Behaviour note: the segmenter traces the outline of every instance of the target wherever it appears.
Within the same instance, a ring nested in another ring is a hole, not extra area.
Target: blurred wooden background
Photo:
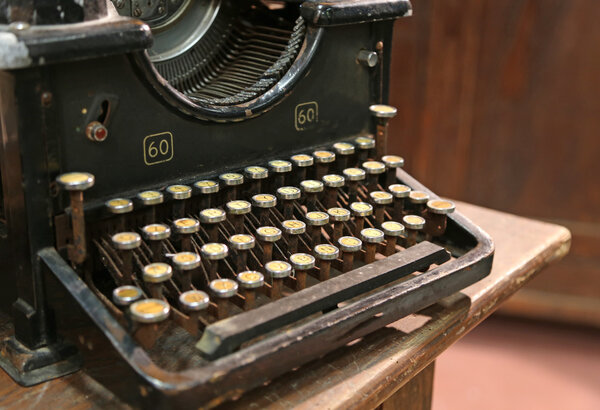
[[[391,151],[403,155],[407,162],[405,168],[438,194],[517,214],[562,224],[572,230],[573,243],[570,255],[544,272],[505,307],[510,312],[600,326],[600,126],[600,8],[597,0],[412,0],[414,17],[397,21],[394,39],[390,103],[398,107],[398,115],[391,125]]]

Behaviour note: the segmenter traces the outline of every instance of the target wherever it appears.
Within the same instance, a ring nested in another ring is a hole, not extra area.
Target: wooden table
[[[226,408],[253,409],[280,409],[294,407],[309,409],[390,408],[426,409],[430,407],[435,358],[489,315],[503,302],[548,264],[563,257],[568,251],[571,238],[569,231],[562,227],[519,217],[459,202],[456,207],[492,236],[497,247],[492,273],[485,279],[421,312],[398,321],[358,341],[282,377],[267,386],[249,392],[236,402],[227,404]],[[115,396],[82,370],[76,374],[27,389],[19,387],[4,373],[0,371],[0,407],[31,408],[42,404],[48,408],[126,408],[126,404],[118,401]]]

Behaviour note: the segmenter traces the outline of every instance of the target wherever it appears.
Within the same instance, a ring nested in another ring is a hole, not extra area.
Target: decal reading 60
[[[317,102],[311,101],[313,102],[308,102],[297,105],[295,109],[295,127],[297,131],[302,131],[311,129],[315,127],[318,122],[318,106]]]
[[[144,161],[146,165],[153,165],[170,161],[173,157],[173,135],[169,132],[160,133],[151,135],[145,137],[143,142],[144,156]]]

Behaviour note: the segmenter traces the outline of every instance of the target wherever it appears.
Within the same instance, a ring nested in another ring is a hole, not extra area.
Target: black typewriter
[[[19,384],[31,385],[74,372],[100,352],[110,351],[139,389],[140,402],[151,407],[211,407],[225,401],[456,292],[488,275],[494,247],[486,234],[461,215],[450,200],[440,199],[401,169],[405,159],[386,150],[387,124],[397,111],[387,103],[393,20],[412,14],[408,0],[272,1],[244,0],[0,0],[0,151],[2,192],[0,230],[2,313],[0,364]]]

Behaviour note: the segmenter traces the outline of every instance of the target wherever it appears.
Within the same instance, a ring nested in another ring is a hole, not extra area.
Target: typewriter
[[[387,151],[387,125],[397,111],[387,103],[393,20],[412,14],[408,0],[288,1],[228,0],[0,0],[0,107],[2,203],[0,225],[2,298],[0,366],[21,385],[31,385],[74,372],[97,354],[111,354],[137,387],[140,402],[153,407],[215,406],[460,290],[488,275],[494,246],[486,234],[459,213],[452,202],[438,197],[401,169],[405,159]]]

